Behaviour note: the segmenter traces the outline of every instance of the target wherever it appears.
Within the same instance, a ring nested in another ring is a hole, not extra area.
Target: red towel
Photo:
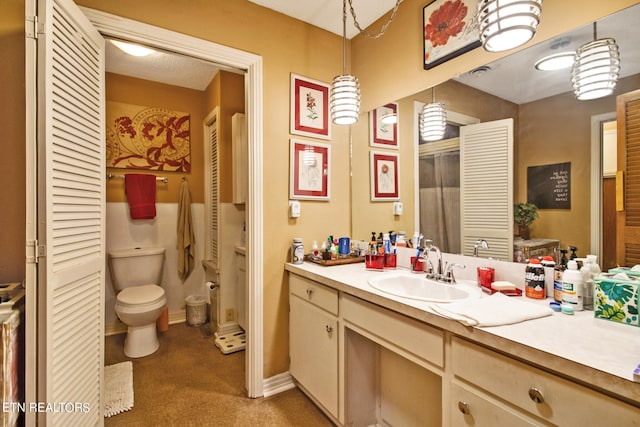
[[[155,175],[149,174],[125,174],[125,190],[130,209],[130,215],[132,219],[153,219],[156,215],[156,208],[155,204],[156,192],[156,179]]]

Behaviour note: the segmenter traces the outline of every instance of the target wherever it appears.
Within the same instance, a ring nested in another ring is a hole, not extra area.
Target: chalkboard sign
[[[571,162],[536,166],[531,166],[527,168],[527,202],[535,204],[540,209],[571,209]]]

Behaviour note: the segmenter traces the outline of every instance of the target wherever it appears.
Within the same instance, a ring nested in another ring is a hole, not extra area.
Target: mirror
[[[564,35],[541,43],[477,69],[437,86],[435,96],[437,102],[443,102],[450,118],[454,112],[482,122],[510,118],[514,120],[513,202],[527,202],[529,186],[528,173],[535,174],[542,166],[570,164],[569,182],[570,204],[562,207],[539,209],[539,217],[531,225],[531,239],[558,240],[561,247],[576,246],[580,257],[592,252],[601,255],[601,250],[615,234],[601,228],[603,217],[611,207],[602,205],[602,191],[609,186],[603,182],[612,179],[606,174],[603,181],[602,154],[608,154],[615,144],[603,150],[600,140],[603,133],[601,124],[615,118],[616,96],[640,88],[640,52],[637,46],[637,23],[640,18],[640,4],[597,21],[597,38],[614,37],[620,47],[621,63],[621,75],[613,95],[589,101],[578,101],[572,91],[569,68],[557,71],[539,71],[534,68],[535,61],[555,52],[551,44],[560,44],[562,50],[572,50],[593,39],[593,25],[587,25]],[[399,130],[401,145],[414,143],[417,138],[417,112],[414,102],[431,102],[432,93],[429,87],[424,91],[396,101],[399,107]],[[361,140],[366,130],[354,129],[353,144],[361,147],[369,145],[367,140]],[[369,230],[358,230],[358,210],[354,209],[354,237],[366,237]],[[368,118],[364,115],[355,127],[368,127]],[[367,175],[368,171],[354,171],[354,176]],[[365,188],[354,187],[354,197]],[[596,140],[592,148],[592,128]],[[410,163],[403,157],[403,164]],[[414,183],[417,189],[419,178]]]

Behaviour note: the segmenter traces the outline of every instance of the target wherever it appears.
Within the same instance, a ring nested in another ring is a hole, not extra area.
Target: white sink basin
[[[425,301],[442,303],[479,298],[482,293],[480,289],[475,283],[460,281],[455,284],[448,284],[442,283],[428,279],[423,275],[404,275],[400,274],[386,275],[387,274],[368,280],[369,285],[376,289],[386,293],[405,298]]]

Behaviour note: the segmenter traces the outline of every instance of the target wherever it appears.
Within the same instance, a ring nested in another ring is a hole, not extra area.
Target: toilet
[[[124,353],[127,357],[134,358],[144,357],[153,353],[159,348],[159,343],[156,330],[156,321],[162,313],[167,303],[164,289],[160,285],[162,278],[165,248],[136,248],[113,250],[108,253],[109,268],[116,296],[115,312],[120,320],[128,326],[128,330],[124,346]]]

